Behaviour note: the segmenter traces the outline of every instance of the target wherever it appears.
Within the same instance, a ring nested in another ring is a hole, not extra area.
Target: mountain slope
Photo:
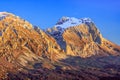
[[[119,64],[120,58],[119,53],[120,55],[120,47],[109,41],[103,38],[102,35],[96,27],[92,20],[91,19],[85,18],[80,19],[74,18],[65,17],[59,21],[57,23],[54,28],[50,28],[45,32],[36,26],[34,26],[25,20],[13,14],[5,12],[1,12],[0,15],[0,80],[106,80],[112,79],[119,80],[120,78],[120,69]]]

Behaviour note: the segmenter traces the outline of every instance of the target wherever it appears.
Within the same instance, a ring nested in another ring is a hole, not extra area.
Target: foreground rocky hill
[[[102,35],[91,20],[87,18],[80,19],[64,17],[65,18],[60,19],[54,27],[47,30],[45,32],[38,28],[39,27],[34,26],[25,20],[13,14],[5,12],[1,12],[0,15],[0,80],[112,80],[120,80],[120,66],[119,68],[120,63],[119,62],[120,58],[119,53],[120,55],[120,47],[113,43],[103,38]]]
[[[3,72],[4,74],[4,68],[9,70],[9,68],[11,69],[15,67],[18,68],[20,67],[18,66],[25,66],[27,65],[29,61],[39,60],[39,58],[44,58],[55,61],[57,58],[61,58],[64,57],[63,53],[64,53],[54,39],[50,36],[49,36],[42,31],[37,32],[35,27],[35,30],[34,27],[28,22],[22,19],[21,18],[10,13],[3,12],[1,13],[0,14],[1,18],[0,23],[0,63],[1,71],[0,69],[1,75],[0,73],[1,77]],[[61,53],[61,56],[59,56],[60,54],[58,53]],[[52,54],[53,53],[55,54]]]

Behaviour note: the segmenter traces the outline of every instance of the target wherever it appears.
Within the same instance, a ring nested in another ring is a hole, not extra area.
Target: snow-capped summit
[[[46,32],[51,35],[54,36],[55,39],[59,39],[60,37],[60,35],[61,37],[64,31],[65,30],[70,27],[77,26],[81,24],[87,24],[88,26],[89,23],[93,23],[93,21],[89,18],[83,18],[79,19],[74,17],[63,17],[60,19],[59,20],[54,27],[50,28],[47,29]]]
[[[89,23],[94,22],[89,18],[83,18],[79,19],[74,17],[62,17],[57,23],[55,26],[56,27],[68,28],[69,27],[75,26],[86,23]]]

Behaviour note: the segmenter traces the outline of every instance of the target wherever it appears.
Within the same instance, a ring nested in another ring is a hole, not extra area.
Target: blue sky
[[[111,41],[120,45],[120,0],[1,0],[0,3],[0,12],[5,11],[13,13],[27,20],[33,24],[34,25],[40,26],[40,28],[44,29],[48,27],[52,27],[58,20],[60,18],[63,16],[74,17],[79,18],[88,17],[92,19],[100,30],[104,37]]]

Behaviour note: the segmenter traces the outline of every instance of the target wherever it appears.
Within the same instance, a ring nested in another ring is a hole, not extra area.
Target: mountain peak
[[[79,19],[74,17],[63,17],[60,19],[59,20],[55,26],[55,27],[59,27],[57,26],[64,28],[66,28],[79,25],[82,24],[94,22],[89,18],[83,18]]]
[[[86,57],[90,57],[94,55],[108,55],[108,53],[111,54],[118,54],[119,52],[119,50],[114,50],[114,48],[110,48],[109,46],[115,47],[102,37],[102,35],[99,30],[94,23],[90,18],[83,18],[79,19],[74,17],[62,17],[57,23],[54,27],[46,31],[47,33],[55,38],[57,42],[64,51],[69,55],[78,55],[78,56],[86,58]],[[108,49],[104,50],[105,46]],[[103,52],[102,50],[103,48]],[[107,52],[104,52],[105,51]],[[101,54],[102,53],[104,54]]]

